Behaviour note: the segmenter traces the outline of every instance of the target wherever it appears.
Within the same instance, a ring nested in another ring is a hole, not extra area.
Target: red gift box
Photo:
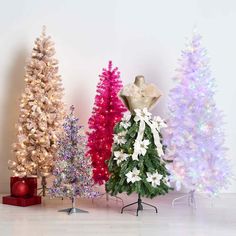
[[[12,195],[13,197],[12,188],[13,184],[17,182],[17,181],[24,180],[27,184],[29,188],[29,192],[27,196],[27,197],[32,196],[36,196],[37,194],[37,178],[35,177],[26,177],[22,178],[18,177],[11,177],[10,182],[11,197]]]
[[[5,195],[2,199],[2,203],[4,204],[18,206],[24,207],[38,204],[41,204],[41,196],[22,197],[6,196]]]
[[[22,178],[18,177],[11,177],[10,182],[11,196],[4,196],[2,199],[2,203],[5,204],[11,205],[20,206],[24,207],[32,205],[41,204],[41,196],[37,196],[37,178],[35,177],[26,177]],[[29,188],[29,193],[24,197],[14,197],[12,193],[12,188],[13,184],[20,180],[24,180],[27,184]]]

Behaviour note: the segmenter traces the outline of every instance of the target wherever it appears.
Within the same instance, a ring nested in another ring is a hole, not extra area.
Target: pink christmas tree
[[[113,62],[109,61],[108,69],[103,69],[97,89],[97,94],[95,100],[93,111],[88,123],[90,131],[88,133],[88,141],[87,148],[88,146],[87,156],[91,157],[93,168],[93,176],[94,182],[101,185],[109,179],[109,174],[107,165],[106,161],[110,159],[113,140],[113,131],[114,127],[121,119],[126,108],[118,97],[118,93],[122,87],[122,83],[120,79],[120,73],[117,67],[112,69],[112,63]]]

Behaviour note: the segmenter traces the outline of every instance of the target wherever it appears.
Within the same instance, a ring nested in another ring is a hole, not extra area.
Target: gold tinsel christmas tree
[[[62,101],[63,91],[60,74],[58,76],[58,62],[54,57],[55,51],[54,44],[51,40],[51,36],[46,36],[45,31],[45,27],[43,27],[43,31],[40,37],[36,39],[30,60],[27,64],[25,70],[25,78],[26,86],[20,101],[20,112],[17,127],[17,142],[13,144],[13,150],[16,156],[16,161],[9,160],[9,169],[13,170],[13,175],[22,177],[27,176],[37,176],[45,178],[52,172],[52,170],[57,149],[57,144],[58,136],[61,130],[61,126],[64,116],[64,105]]]

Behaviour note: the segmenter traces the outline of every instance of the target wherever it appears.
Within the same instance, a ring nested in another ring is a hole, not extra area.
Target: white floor
[[[59,236],[61,235],[66,236],[75,235],[79,236],[88,235],[104,236],[108,235],[137,236],[143,235],[168,236],[236,236],[236,194],[225,194],[212,202],[208,199],[201,196],[197,196],[197,209],[191,209],[185,204],[179,205],[172,208],[171,201],[178,195],[170,194],[163,197],[158,197],[153,200],[146,200],[146,202],[153,203],[158,206],[159,211],[158,215],[151,209],[146,208],[137,218],[135,215],[135,207],[134,207],[120,215],[121,203],[110,199],[107,203],[105,198],[95,201],[93,204],[91,200],[83,199],[78,201],[78,207],[89,211],[89,213],[74,214],[70,216],[57,210],[70,207],[70,203],[68,200],[52,199],[44,199],[43,204],[24,208],[0,204],[0,235],[3,236]],[[136,196],[131,196],[122,195],[121,197],[128,203],[135,200]]]

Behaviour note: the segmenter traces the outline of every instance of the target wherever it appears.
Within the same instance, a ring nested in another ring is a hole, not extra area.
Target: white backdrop
[[[47,32],[51,35],[56,44],[57,57],[60,62],[60,71],[65,89],[65,100],[68,105],[75,104],[82,123],[86,126],[93,105],[98,75],[107,64],[109,59],[113,59],[114,65],[119,67],[124,84],[133,81],[135,75],[143,74],[149,82],[154,82],[165,94],[155,109],[155,113],[166,117],[166,101],[168,91],[173,85],[172,79],[181,50],[184,46],[186,37],[190,35],[195,24],[203,37],[203,42],[206,47],[211,58],[211,66],[218,88],[216,99],[218,106],[224,110],[226,116],[225,125],[227,139],[228,153],[236,172],[236,124],[236,111],[233,104],[236,100],[236,72],[235,68],[236,40],[236,1],[230,0],[142,0],[52,0],[31,1],[27,0],[16,1],[10,0],[6,1],[0,0],[0,120],[0,192],[8,192],[9,172],[7,168],[7,160],[12,157],[10,146],[15,139],[15,124],[17,120],[19,102],[18,100],[24,87],[23,77],[25,61],[30,55],[34,40],[41,33],[42,25],[47,25]],[[235,181],[228,192],[236,192],[236,186]]]

